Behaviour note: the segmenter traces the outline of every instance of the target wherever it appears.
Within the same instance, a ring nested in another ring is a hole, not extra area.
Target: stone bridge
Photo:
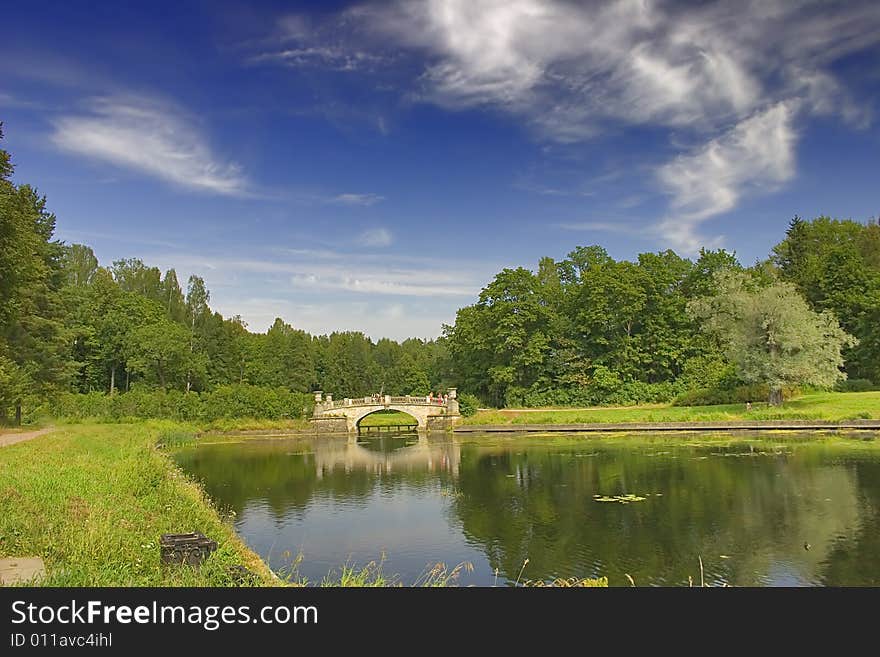
[[[318,433],[333,433],[356,432],[360,421],[366,416],[378,411],[389,410],[400,411],[414,417],[419,430],[444,430],[451,427],[461,419],[455,388],[450,388],[444,401],[430,396],[403,396],[377,395],[360,398],[348,398],[334,401],[332,394],[325,395],[320,391],[315,392],[315,408],[310,422]]]

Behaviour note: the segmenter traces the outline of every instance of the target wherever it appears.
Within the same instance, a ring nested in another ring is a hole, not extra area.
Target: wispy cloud
[[[376,341],[384,336],[398,341],[413,337],[432,339],[439,336],[443,324],[454,322],[454,311],[417,301],[391,302],[378,303],[373,300],[359,302],[343,301],[330,297],[312,302],[296,301],[280,296],[249,295],[224,297],[218,300],[212,299],[212,306],[225,315],[240,314],[252,331],[266,331],[271,325],[275,317],[281,317],[295,327],[308,331],[314,335],[324,334],[334,331],[362,331]]]
[[[374,65],[382,61],[382,58],[363,51],[349,51],[338,47],[320,46],[285,48],[262,52],[251,57],[251,63],[275,62],[294,68],[317,67],[339,71],[356,71],[365,67]]]
[[[377,255],[348,252],[293,250],[287,258],[279,254],[257,258],[241,258],[224,255],[216,256],[177,254],[152,254],[144,258],[163,267],[174,266],[180,271],[201,271],[208,269],[218,272],[226,280],[254,277],[260,280],[284,274],[290,288],[301,292],[322,293],[329,291],[342,291],[366,295],[405,296],[416,298],[457,297],[474,297],[498,268],[491,263],[481,263],[472,265],[462,262],[433,261],[390,254]]]
[[[25,99],[8,93],[0,92],[0,107],[14,108],[19,109],[45,109],[45,106],[41,103]]]
[[[696,227],[708,218],[732,210],[742,195],[751,190],[766,191],[774,189],[794,176],[796,135],[792,125],[795,111],[794,102],[781,102],[740,122],[726,133],[689,153],[681,155],[659,168],[657,175],[660,183],[672,197],[671,214],[657,226],[659,233],[675,246],[692,254],[711,240],[695,234]]]
[[[359,239],[359,243],[371,247],[386,247],[391,245],[393,240],[391,232],[385,228],[371,228],[362,233]]]
[[[347,11],[342,22],[356,22],[375,35],[428,56],[419,91],[421,99],[452,107],[492,105],[520,115],[550,138],[576,142],[602,131],[604,125],[625,123],[714,128],[747,116],[767,102],[802,93],[804,75],[829,75],[822,68],[839,57],[880,43],[880,18],[873,0],[858,0],[847,4],[758,0],[741,3],[708,2],[695,5],[625,0],[597,3],[573,3],[560,0],[399,0],[381,5],[366,4]],[[833,90],[828,84],[820,90],[822,103]]]
[[[285,16],[278,22],[276,32],[265,39],[250,46],[257,48],[247,58],[248,63],[256,65],[263,64],[275,64],[293,68],[314,68],[343,72],[365,71],[386,65],[393,59],[391,55],[360,46],[345,37],[345,33],[334,22],[318,22],[304,15],[293,14]]]
[[[235,196],[248,196],[248,182],[237,164],[225,161],[213,152],[195,122],[184,113],[170,104],[154,99],[132,96],[118,96],[91,100],[88,113],[64,116],[56,120],[51,138],[55,145],[66,151],[138,171],[188,189],[217,194]]]
[[[632,236],[646,236],[648,233],[644,228],[622,223],[605,221],[584,221],[586,222],[568,223],[564,223],[558,224],[558,227],[569,231],[592,232],[603,232],[627,235]]]
[[[682,248],[696,247],[696,225],[733,208],[751,192],[775,188],[795,176],[796,117],[811,114],[834,115],[857,127],[867,126],[872,117],[866,101],[853,98],[831,69],[838,59],[880,45],[880,17],[875,0],[854,0],[845,4],[815,0],[745,0],[739,3],[720,2],[680,3],[627,0],[582,3],[565,0],[391,0],[385,3],[364,3],[322,20],[319,30],[294,16],[280,20],[281,30],[316,62],[323,58],[330,65],[344,53],[396,54],[395,62],[409,53],[417,64],[401,67],[401,76],[416,69],[418,75],[403,85],[406,98],[452,109],[484,107],[510,114],[548,142],[575,144],[631,126],[661,127],[674,132],[675,139],[699,146],[677,147],[669,160],[656,166],[656,178],[672,200],[668,210],[650,229]],[[535,186],[534,191],[551,196],[561,195],[557,185]],[[760,140],[767,139],[781,151],[769,153]],[[706,238],[706,244],[718,243],[718,236]]]
[[[343,205],[360,206],[370,206],[385,200],[383,196],[371,193],[342,193],[330,198],[329,202]]]

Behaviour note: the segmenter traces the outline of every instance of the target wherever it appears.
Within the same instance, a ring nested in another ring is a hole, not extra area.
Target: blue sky
[[[874,0],[841,3],[781,1],[676,3],[627,0],[600,3],[545,0],[410,0],[406,2],[250,2],[50,3],[35,1],[4,6],[4,38],[0,45],[0,115],[19,181],[32,183],[48,197],[62,240],[91,244],[103,265],[125,256],[204,277],[212,293],[212,306],[226,315],[241,314],[252,330],[264,331],[275,316],[314,333],[361,329],[374,338],[435,337],[502,267],[534,266],[542,255],[561,259],[576,245],[602,244],[618,259],[667,248],[692,257],[702,246],[734,249],[746,264],[765,256],[795,214],[865,220],[879,213],[880,10]]]

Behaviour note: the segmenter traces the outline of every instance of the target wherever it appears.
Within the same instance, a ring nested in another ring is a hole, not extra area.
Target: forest
[[[211,293],[198,275],[182,283],[173,269],[164,272],[134,257],[101,264],[87,245],[62,243],[54,237],[56,219],[46,198],[29,184],[13,182],[11,154],[0,149],[0,421],[19,423],[41,415],[198,418],[235,417],[293,418],[309,412],[312,390],[325,390],[338,398],[373,394],[424,394],[458,385],[465,407],[630,404],[650,402],[718,403],[778,395],[807,386],[865,390],[880,382],[880,227],[875,219],[862,222],[825,217],[791,220],[783,240],[763,260],[746,267],[726,250],[702,250],[693,261],[669,251],[639,254],[635,261],[615,260],[601,246],[576,246],[563,261],[544,256],[534,269],[503,269],[480,293],[475,303],[458,311],[453,325],[439,327],[437,340],[374,341],[359,331],[311,335],[278,318],[265,333],[251,332],[239,316],[225,317],[210,308]]]

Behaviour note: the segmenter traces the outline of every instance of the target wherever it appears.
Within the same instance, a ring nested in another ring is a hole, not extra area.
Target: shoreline
[[[817,420],[757,420],[751,421],[695,422],[639,422],[549,423],[469,424],[462,424],[447,430],[425,432],[431,435],[456,434],[504,433],[604,433],[721,432],[792,431],[796,432],[817,431],[853,431],[880,432],[880,420],[857,420],[837,422]],[[218,436],[249,438],[307,438],[359,436],[364,434],[343,432],[331,433],[319,433],[307,430],[267,430],[224,431],[216,430],[197,432],[199,438]]]
[[[804,420],[775,421],[696,422],[614,423],[584,423],[568,424],[558,423],[536,424],[511,424],[461,425],[454,428],[452,433],[545,432],[574,432],[587,433],[616,432],[645,433],[677,431],[686,432],[753,431],[800,431],[859,430],[880,432],[880,420],[863,420],[843,422],[816,421]]]
[[[291,584],[278,576],[242,539],[209,498],[201,486],[178,467],[167,451],[156,446],[163,428],[151,423],[135,424],[62,426],[36,440],[25,441],[0,449],[0,507],[5,511],[0,518],[0,533],[11,539],[0,543],[0,557],[43,556],[47,574],[36,586],[283,586]],[[159,540],[162,533],[182,533],[198,531],[218,542],[218,548],[199,569],[163,566],[160,561]],[[240,565],[251,572],[241,581]]]

